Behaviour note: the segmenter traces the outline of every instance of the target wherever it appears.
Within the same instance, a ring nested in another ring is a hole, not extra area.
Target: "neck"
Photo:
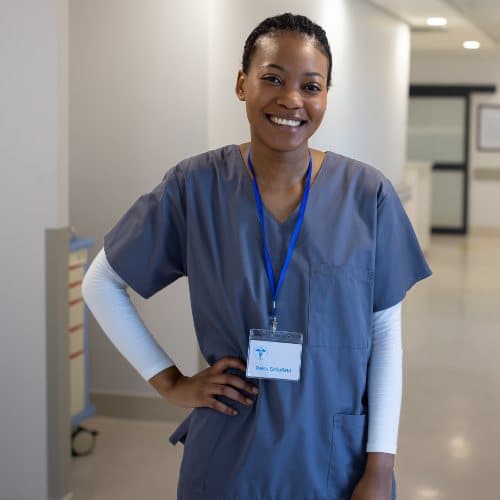
[[[260,185],[271,188],[287,188],[302,182],[309,164],[309,150],[306,144],[302,149],[289,152],[276,151],[265,148],[255,141],[245,147],[246,155],[251,145],[251,158],[255,173]]]

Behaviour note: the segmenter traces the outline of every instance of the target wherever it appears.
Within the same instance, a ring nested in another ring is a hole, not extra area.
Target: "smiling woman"
[[[185,445],[177,494],[180,500],[217,499],[307,500],[326,498],[361,500],[388,500],[397,498],[393,471],[401,395],[400,303],[411,285],[431,274],[409,221],[390,181],[377,169],[337,153],[309,148],[309,141],[325,115],[332,63],[328,41],[322,28],[303,16],[285,14],[264,20],[248,37],[236,83],[236,96],[245,104],[251,139],[247,144],[229,145],[179,162],[152,191],[141,196],[104,237],[104,246],[84,278],[84,297],[99,323],[118,348],[170,404],[195,409],[169,439]],[[147,331],[124,290],[129,286],[146,299],[182,276],[188,277],[193,318],[200,349],[210,367],[191,377],[184,376]]]

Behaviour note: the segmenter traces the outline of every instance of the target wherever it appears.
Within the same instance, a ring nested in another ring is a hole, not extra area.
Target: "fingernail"
[[[232,413],[233,415],[237,415],[238,413],[238,411],[234,409],[233,408]]]
[[[252,388],[251,392],[255,394],[258,394],[258,388],[256,387],[252,387]]]
[[[246,398],[245,400],[246,404],[249,404],[253,403],[253,400],[249,398]]]

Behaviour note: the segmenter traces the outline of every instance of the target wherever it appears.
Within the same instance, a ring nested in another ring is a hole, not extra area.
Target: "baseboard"
[[[176,407],[170,404],[160,397],[127,395],[91,392],[90,395],[91,402],[96,406],[96,415],[128,419],[163,421],[173,421],[178,422],[182,420],[189,414],[190,410]]]
[[[0,497],[0,500],[28,500],[24,497]],[[74,497],[74,493],[72,492],[70,492],[60,499],[62,500],[69,500]]]
[[[469,228],[469,235],[476,236],[500,236],[500,227],[473,227]]]

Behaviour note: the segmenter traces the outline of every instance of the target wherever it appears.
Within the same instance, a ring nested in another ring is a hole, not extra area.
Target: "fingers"
[[[240,403],[248,406],[254,403],[254,400],[250,398],[245,396],[241,393],[235,389],[228,385],[220,384],[214,384],[213,388],[211,391],[212,394],[217,395],[224,396]]]
[[[224,396],[229,399],[236,401],[244,405],[249,406],[255,402],[250,398],[246,397],[235,389],[227,385],[215,384],[211,387],[210,393],[213,395]],[[217,411],[226,415],[234,416],[238,414],[238,410],[235,409],[212,397],[209,400],[207,406]]]
[[[239,390],[245,391],[250,394],[258,395],[258,388],[236,375],[225,373],[229,368],[237,369],[243,372],[246,372],[246,364],[240,359],[235,357],[227,356],[219,360],[205,372],[208,376],[206,381],[211,383],[207,394],[211,395],[205,405],[225,415],[234,416],[238,414],[237,410],[225,404],[212,396],[223,396],[247,406],[253,405],[254,400],[242,394]]]
[[[211,367],[212,371],[222,373],[229,368],[234,368],[238,369],[242,371],[246,371],[246,367],[245,363],[240,360],[239,358],[227,356],[219,360]]]
[[[227,374],[219,374],[221,375],[214,376],[211,381],[216,384],[229,385],[247,392],[253,394],[258,394],[258,388],[239,377],[235,375]]]
[[[236,416],[239,412],[235,409],[230,407],[219,401],[213,398],[207,406],[223,414],[230,416]]]
[[[210,369],[212,373],[219,374],[217,377],[212,379],[212,382],[220,384],[229,384],[240,389],[253,394],[258,394],[258,390],[257,387],[247,382],[240,377],[233,375],[223,373],[229,368],[235,368],[245,372],[246,370],[246,365],[238,358],[229,356],[219,359]]]

